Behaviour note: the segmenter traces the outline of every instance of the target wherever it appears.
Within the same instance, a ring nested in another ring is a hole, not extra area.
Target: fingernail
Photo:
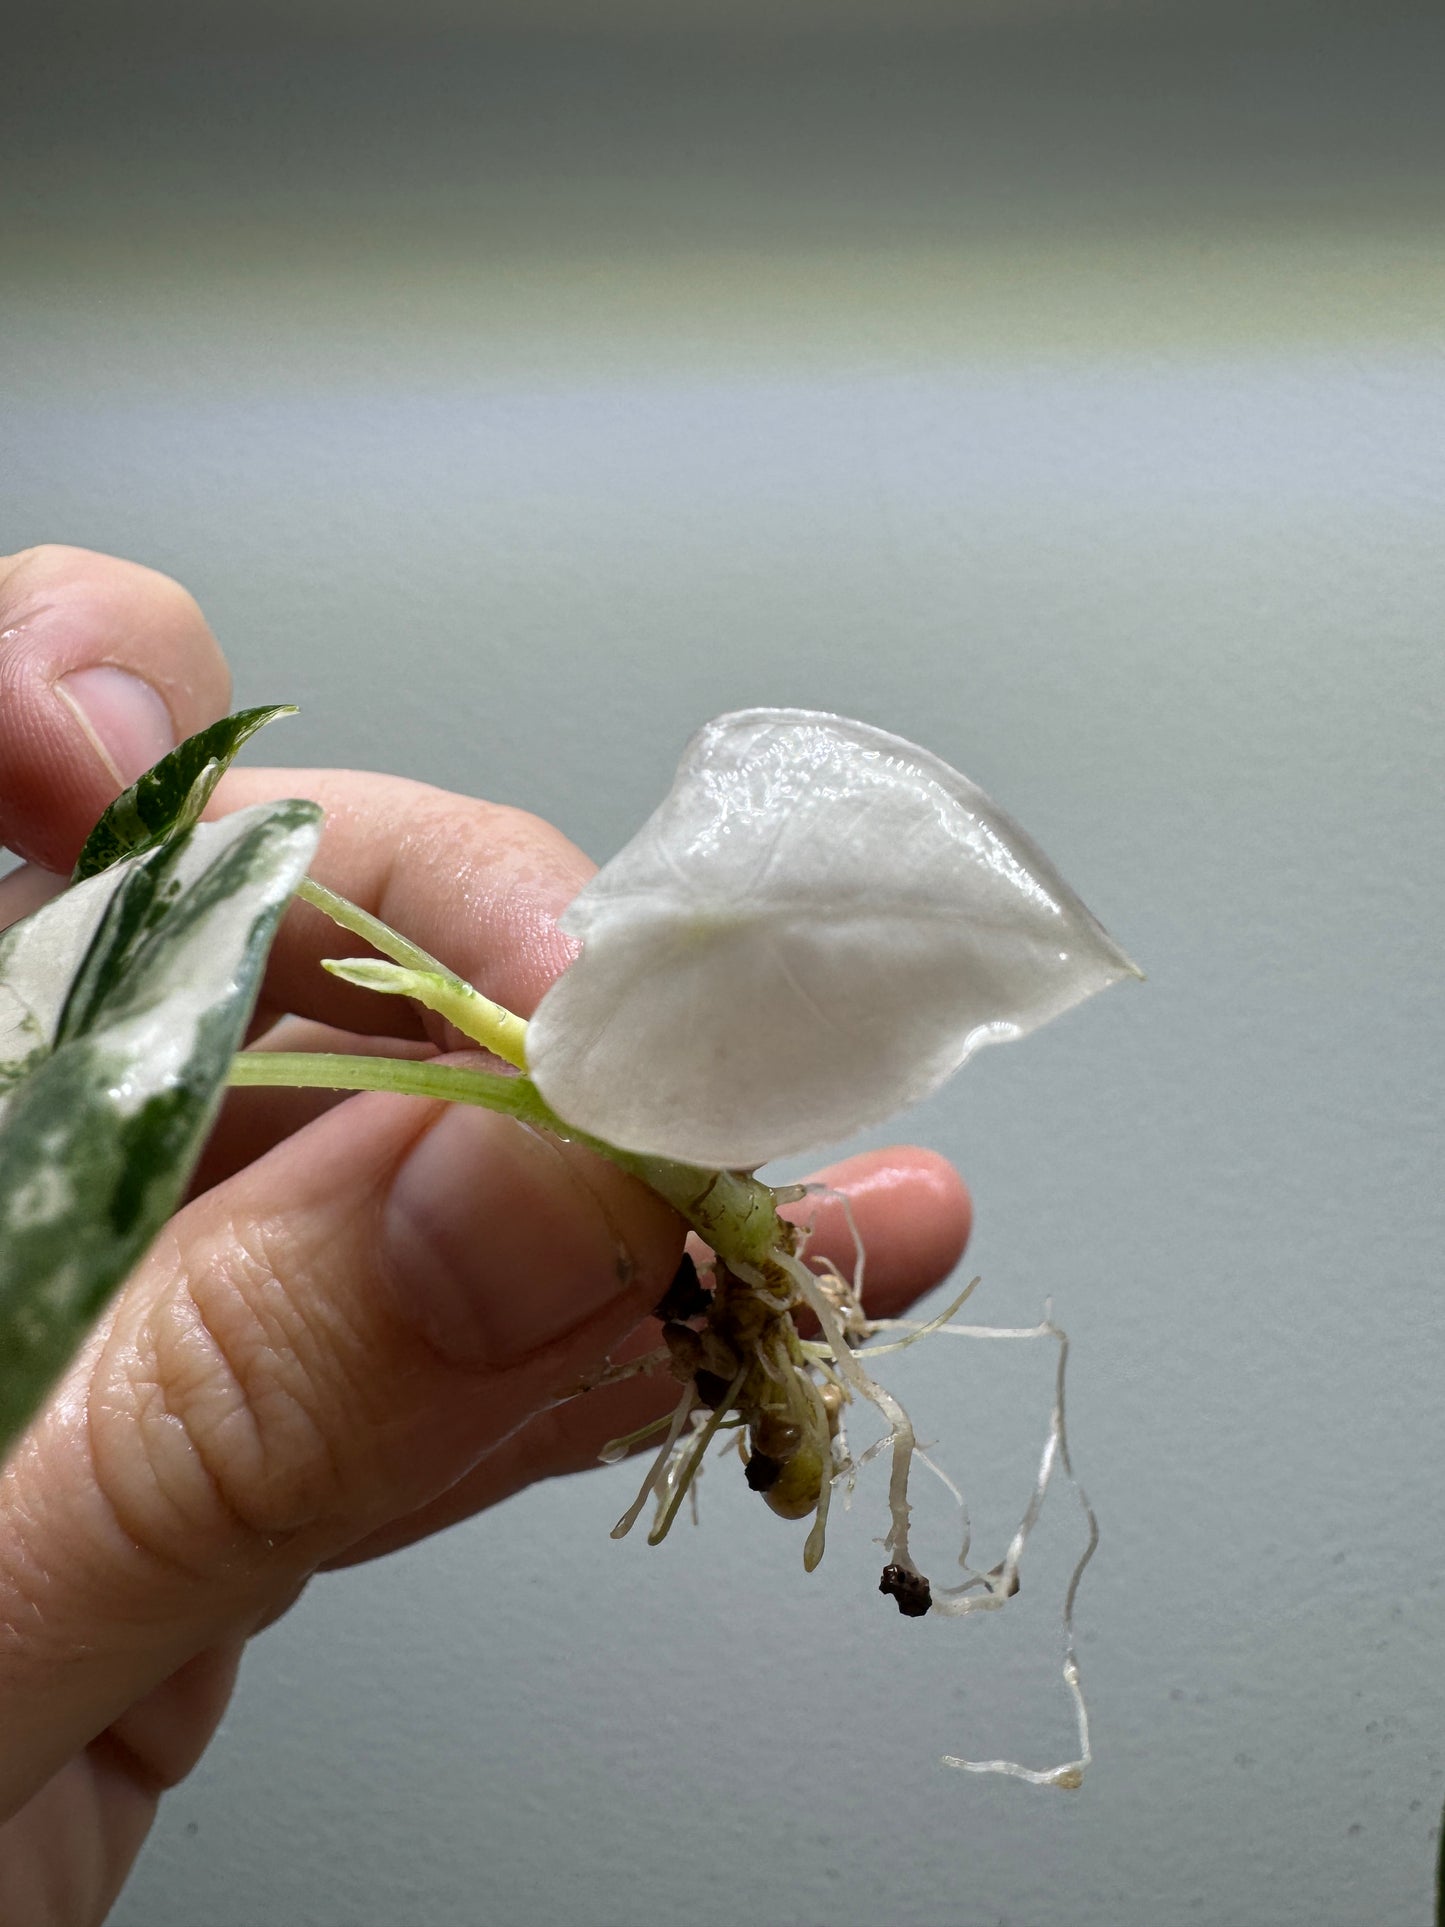
[[[56,692],[73,711],[112,777],[125,788],[175,746],[175,730],[167,705],[156,690],[138,677],[114,666],[98,666],[75,671],[55,684]]]
[[[401,1313],[445,1359],[467,1367],[501,1369],[558,1343],[614,1300],[630,1303],[636,1267],[600,1196],[577,1174],[575,1153],[489,1113],[450,1107],[410,1154],[393,1183],[383,1217],[389,1270]],[[643,1312],[634,1308],[625,1314],[634,1321]]]

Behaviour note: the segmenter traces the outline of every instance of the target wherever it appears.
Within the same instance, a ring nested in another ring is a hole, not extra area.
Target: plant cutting
[[[717,719],[691,741],[670,794],[634,840],[581,892],[561,922],[582,948],[526,1024],[396,932],[305,876],[322,829],[316,805],[285,801],[202,822],[220,773],[275,709],[246,711],[184,743],[107,810],[82,852],[72,889],[0,939],[0,1448],[30,1419],[105,1301],[179,1202],[227,1084],[386,1090],[483,1106],[585,1145],[640,1178],[684,1216],[701,1241],[659,1305],[660,1342],[642,1358],[600,1367],[577,1392],[648,1370],[674,1383],[672,1412],[608,1447],[607,1458],[656,1447],[620,1535],[652,1506],[651,1541],[665,1538],[715,1440],[737,1454],[746,1483],[782,1518],[809,1521],[802,1556],[810,1570],[822,1559],[832,1496],[849,1493],[871,1458],[888,1457],[888,1523],[880,1588],[911,1618],[998,1608],[1015,1592],[1024,1544],[1056,1468],[1071,1478],[1062,1404],[1066,1340],[1049,1319],[1021,1332],[953,1325],[951,1311],[923,1325],[868,1319],[861,1277],[809,1262],[805,1237],[778,1213],[796,1187],[772,1188],[754,1174],[773,1159],[835,1140],[932,1091],[982,1045],[1019,1037],[1134,969],[1032,842],[979,789],[927,752],[871,727],[808,711],[756,710]],[[970,1565],[966,1530],[954,1584],[923,1574],[912,1550],[910,1482],[922,1456],[906,1412],[873,1374],[877,1356],[936,1332],[1056,1341],[1060,1361],[1053,1412],[1030,1505],[1003,1558],[983,1572]],[[294,894],[380,953],[325,966],[349,982],[423,1003],[491,1058],[482,1065],[240,1049],[272,937]],[[1047,1771],[958,1759],[953,1765],[1075,1785],[1089,1755],[1070,1628],[1073,1586],[1092,1547],[1092,1514],[1065,1612],[1065,1672],[1080,1718],[1079,1758]],[[865,1407],[880,1416],[882,1437],[855,1449],[849,1425]]]

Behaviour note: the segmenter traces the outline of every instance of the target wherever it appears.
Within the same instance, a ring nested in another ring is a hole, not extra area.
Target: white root
[[[811,1573],[821,1561],[825,1549],[827,1521],[833,1485],[837,1476],[836,1462],[830,1462],[820,1484],[815,1520],[804,1546],[804,1568]],[[833,1461],[834,1442],[829,1439],[828,1415],[820,1391],[810,1378],[805,1375],[801,1378],[813,1406],[820,1437],[828,1442],[829,1461]]]
[[[907,1496],[909,1463],[916,1443],[912,1424],[902,1406],[862,1368],[844,1333],[842,1317],[816,1274],[791,1255],[777,1253],[778,1259],[796,1284],[803,1299],[817,1319],[832,1350],[835,1367],[850,1389],[875,1406],[889,1425],[892,1449],[889,1490],[890,1530],[884,1543],[893,1562],[915,1572],[909,1545],[910,1509]]]
[[[610,1536],[615,1539],[623,1538],[631,1530],[665,1468],[675,1445],[697,1401],[693,1387],[689,1384],[684,1389],[675,1409],[667,1435],[634,1501],[614,1527]]]
[[[858,1254],[851,1288],[835,1273],[822,1278],[795,1259],[785,1265],[822,1327],[826,1346],[803,1347],[826,1370],[830,1366],[861,1396],[873,1403],[889,1424],[889,1431],[855,1460],[844,1452],[837,1477],[846,1480],[845,1501],[850,1500],[859,1471],[875,1456],[892,1448],[889,1495],[891,1528],[884,1545],[896,1563],[917,1571],[909,1553],[908,1474],[915,1455],[946,1486],[958,1505],[964,1528],[959,1563],[967,1577],[954,1588],[932,1588],[932,1610],[945,1617],[1001,1608],[1016,1590],[1019,1566],[1029,1536],[1039,1517],[1056,1464],[1061,1465],[1088,1526],[1086,1543],[1070,1575],[1063,1608],[1063,1678],[1075,1711],[1079,1757],[1047,1770],[1031,1769],[1011,1760],[973,1761],[946,1755],[943,1763],[964,1771],[1005,1775],[1041,1785],[1077,1788],[1093,1756],[1077,1657],[1074,1611],[1079,1584],[1098,1543],[1098,1521],[1072,1468],[1067,1439],[1065,1396],[1068,1338],[1052,1321],[1051,1306],[1038,1326],[1019,1328],[956,1325],[950,1322],[980,1282],[976,1277],[938,1317],[922,1322],[890,1319],[868,1320],[861,1307],[863,1249],[848,1199],[841,1198]],[[1059,1352],[1049,1429],[1029,1502],[1001,1563],[990,1572],[973,1571],[967,1566],[972,1534],[964,1493],[920,1448],[903,1408],[863,1368],[848,1341],[848,1326],[860,1323],[868,1336],[895,1331],[899,1337],[866,1347],[865,1357],[902,1349],[933,1335],[1012,1340],[1055,1339]]]
[[[1087,1709],[1083,1695],[1077,1656],[1075,1606],[1079,1585],[1099,1541],[1097,1518],[1074,1471],[1068,1446],[1066,1412],[1066,1377],[1069,1340],[1048,1314],[1037,1326],[1024,1328],[936,1325],[937,1334],[991,1340],[1055,1339],[1059,1347],[1050,1424],[1030,1499],[1001,1566],[988,1574],[972,1573],[960,1587],[934,1592],[933,1610],[947,1616],[1000,1608],[1013,1592],[1026,1541],[1039,1516],[1056,1466],[1060,1466],[1077,1500],[1087,1526],[1087,1541],[1070,1575],[1062,1615],[1064,1649],[1061,1673],[1074,1707],[1079,1747],[1077,1758],[1047,1770],[1031,1769],[1007,1760],[976,1761],[945,1755],[943,1764],[963,1771],[1004,1775],[1034,1784],[1076,1788],[1092,1759]],[[908,1330],[907,1321],[883,1320],[875,1323],[875,1329]]]
[[[1099,1540],[1097,1521],[1072,1467],[1067,1438],[1065,1396],[1068,1338],[1053,1322],[1050,1307],[1038,1325],[1015,1328],[951,1323],[979,1282],[976,1277],[941,1314],[924,1321],[868,1318],[861,1305],[862,1242],[858,1242],[855,1275],[850,1282],[829,1265],[814,1270],[794,1254],[776,1248],[770,1256],[820,1325],[822,1340],[797,1342],[798,1384],[811,1408],[817,1438],[828,1441],[826,1472],[804,1551],[805,1568],[811,1572],[822,1559],[832,1488],[840,1484],[848,1506],[863,1468],[886,1451],[890,1454],[888,1535],[882,1541],[889,1563],[918,1574],[911,1552],[909,1478],[915,1457],[945,1487],[958,1508],[962,1524],[961,1581],[950,1587],[930,1586],[931,1611],[945,1618],[1001,1608],[1016,1590],[1020,1563],[1057,1469],[1061,1467],[1087,1523],[1087,1542],[1071,1573],[1063,1608],[1063,1679],[1077,1718],[1078,1756],[1050,1769],[1035,1769],[1010,1760],[974,1760],[944,1755],[943,1764],[965,1772],[1003,1775],[1038,1785],[1076,1788],[1092,1758],[1087,1711],[1079,1674],[1074,1617],[1078,1587]],[[971,1529],[964,1492],[919,1445],[912,1423],[899,1401],[875,1380],[865,1362],[934,1336],[1013,1341],[1053,1339],[1059,1347],[1050,1423],[1030,1497],[1002,1561],[987,1572],[969,1565]],[[629,1532],[650,1497],[656,1497],[656,1512],[648,1543],[656,1544],[667,1534],[685,1495],[696,1513],[696,1479],[706,1451],[723,1426],[741,1424],[727,1416],[748,1374],[744,1365],[715,1409],[706,1411],[689,1383],[667,1423],[666,1436],[631,1507],[612,1531],[615,1538]],[[831,1384],[844,1400],[863,1399],[877,1410],[888,1429],[855,1457],[849,1452],[842,1410],[830,1421],[822,1390]],[[605,1447],[604,1456],[612,1458],[662,1427],[662,1420]],[[609,1380],[661,1362],[661,1354],[602,1375]],[[760,1349],[758,1358],[770,1379],[777,1380],[777,1367]],[[770,1307],[778,1304],[772,1292],[757,1291]]]
[[[694,1442],[680,1455],[667,1464],[657,1514],[648,1538],[648,1544],[657,1545],[667,1534],[682,1498],[691,1487],[708,1447],[742,1388],[747,1371],[744,1367],[736,1375],[723,1398],[697,1433]]]

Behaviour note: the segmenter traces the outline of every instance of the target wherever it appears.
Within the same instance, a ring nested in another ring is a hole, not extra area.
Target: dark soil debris
[[[894,1598],[901,1614],[911,1617],[923,1616],[930,1610],[932,1602],[930,1584],[926,1577],[900,1565],[890,1564],[884,1568],[879,1584],[879,1592]]]

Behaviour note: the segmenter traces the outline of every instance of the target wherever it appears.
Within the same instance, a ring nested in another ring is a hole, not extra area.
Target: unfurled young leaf
[[[122,858],[142,853],[176,830],[183,829],[198,821],[224,771],[251,736],[273,719],[297,713],[294,704],[252,708],[224,718],[181,743],[123,793],[106,810],[88,836],[71,878],[76,883],[100,872]]]
[[[241,1044],[277,924],[317,845],[321,812],[313,803],[282,800],[191,828],[82,882],[0,936],[0,1454],[35,1411],[103,1306],[179,1202],[221,1097],[231,1059]]]
[[[982,1044],[1020,1037],[1135,969],[1032,841],[978,787],[930,753],[874,727],[811,711],[756,709],[711,722],[689,743],[670,794],[632,842],[583,889],[560,921],[584,949],[548,992],[527,1029],[527,1069],[548,1103],[569,1123],[625,1149],[711,1167],[744,1168],[839,1140],[931,1092]]]

